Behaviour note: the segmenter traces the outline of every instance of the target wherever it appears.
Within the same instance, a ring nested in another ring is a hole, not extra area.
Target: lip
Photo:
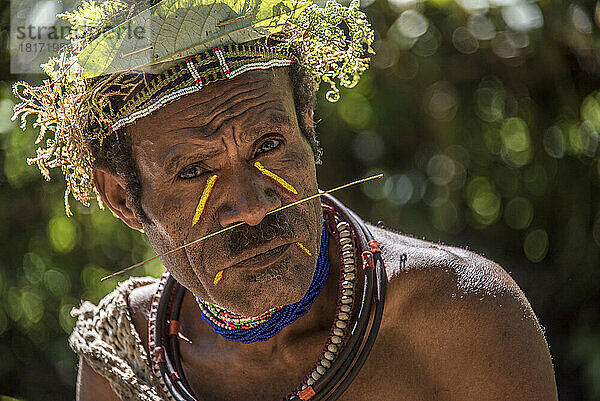
[[[273,247],[272,245],[268,244],[263,248],[267,248],[262,251],[259,247],[259,252],[250,257],[238,261],[234,261],[234,264],[230,265],[226,270],[231,268],[240,269],[253,269],[266,267],[280,260],[293,243],[286,243],[281,245]]]

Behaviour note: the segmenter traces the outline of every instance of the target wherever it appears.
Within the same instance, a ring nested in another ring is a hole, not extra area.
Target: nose
[[[222,227],[224,228],[234,224],[242,222],[254,226],[258,225],[263,219],[267,213],[281,206],[281,200],[269,182],[265,180],[261,174],[254,168],[250,166],[243,166],[232,173],[226,201],[219,207],[219,220]]]

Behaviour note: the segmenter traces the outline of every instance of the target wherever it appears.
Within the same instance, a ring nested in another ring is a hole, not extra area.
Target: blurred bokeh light
[[[361,2],[377,33],[371,68],[353,91],[343,91],[339,103],[326,103],[323,90],[318,95],[317,126],[325,152],[324,161],[318,172],[321,188],[328,188],[366,175],[384,172],[385,178],[339,194],[342,200],[370,221],[409,234],[469,248],[502,264],[525,291],[545,330],[553,357],[561,400],[600,400],[600,305],[597,298],[600,281],[600,48],[600,4],[592,1],[468,0],[378,0]],[[9,21],[9,5],[3,2],[0,103],[0,267],[0,394],[28,400],[72,400],[77,364],[65,341],[74,323],[68,312],[84,298],[96,302],[123,278],[99,282],[108,273],[153,255],[142,234],[129,230],[109,212],[77,207],[73,218],[65,217],[62,198],[62,178],[55,174],[51,183],[43,183],[35,167],[27,167],[24,160],[33,154],[33,131],[21,132],[10,119],[14,102],[9,86],[21,76],[9,75],[7,32]],[[159,275],[163,266],[155,261],[133,274]]]

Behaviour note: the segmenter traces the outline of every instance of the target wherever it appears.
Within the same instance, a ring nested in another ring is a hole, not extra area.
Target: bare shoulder
[[[382,245],[382,251],[389,279],[394,281],[401,277],[404,278],[408,275],[424,274],[428,276],[435,275],[454,277],[453,284],[467,292],[484,290],[496,293],[503,292],[511,292],[515,297],[523,294],[516,283],[502,267],[487,258],[465,249],[431,242],[415,238],[377,227],[369,226],[373,233]]]
[[[500,265],[480,255],[468,250],[418,239],[376,227],[370,226],[371,230],[380,242],[391,291],[390,299],[398,302],[409,301],[413,296],[424,295],[436,306],[441,302],[451,304],[464,302],[473,303],[472,307],[483,304],[485,308],[497,307],[516,308],[520,318],[527,319],[542,333],[541,328],[526,297],[517,284]],[[503,314],[503,310],[496,311]]]
[[[382,330],[398,340],[394,346],[418,354],[420,361],[427,366],[438,387],[444,388],[457,399],[491,399],[556,400],[557,396],[551,357],[542,329],[529,302],[517,284],[502,267],[486,258],[464,249],[437,244],[409,237],[376,227],[369,227],[380,243],[388,275],[388,293]]]

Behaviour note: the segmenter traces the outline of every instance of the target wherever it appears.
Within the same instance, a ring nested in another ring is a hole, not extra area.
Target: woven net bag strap
[[[160,401],[167,399],[161,390],[151,370],[147,353],[133,324],[127,301],[130,293],[136,288],[155,283],[157,279],[147,277],[143,278],[132,278],[120,283],[116,289],[101,300],[98,306],[86,301],[78,308],[74,308],[71,313],[77,319],[76,326],[69,339],[69,343],[72,349],[88,363],[93,370],[107,379],[115,392],[123,400],[146,401]]]

